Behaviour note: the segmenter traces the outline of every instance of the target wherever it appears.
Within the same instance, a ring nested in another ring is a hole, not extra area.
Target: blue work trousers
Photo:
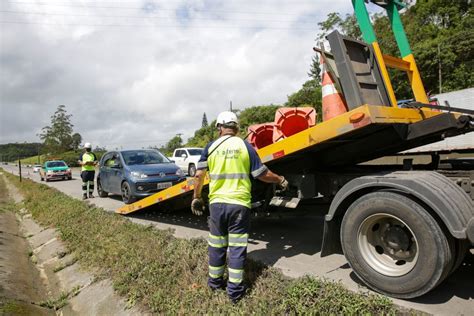
[[[224,287],[224,282],[223,277],[225,268],[227,252],[229,253],[228,260],[228,272],[227,293],[232,300],[238,299],[245,293],[245,287],[243,282],[244,268],[247,253],[248,233],[250,222],[250,209],[241,205],[222,203],[214,203],[210,205],[209,229],[210,229],[208,242],[209,264],[209,274],[208,285],[215,289]]]

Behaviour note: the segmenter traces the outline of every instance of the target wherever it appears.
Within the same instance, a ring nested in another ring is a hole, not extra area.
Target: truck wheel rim
[[[358,246],[361,254],[366,263],[377,272],[387,276],[401,276],[410,272],[416,264],[418,259],[418,243],[416,237],[410,227],[399,218],[389,214],[379,213],[370,216],[363,221],[359,227],[358,234]]]

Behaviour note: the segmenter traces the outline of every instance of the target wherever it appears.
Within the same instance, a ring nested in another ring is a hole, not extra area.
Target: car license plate
[[[163,189],[168,188],[172,186],[172,182],[164,182],[162,183],[157,183],[157,189]]]

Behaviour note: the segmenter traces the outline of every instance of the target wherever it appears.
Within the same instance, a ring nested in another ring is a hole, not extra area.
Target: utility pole
[[[19,172],[20,182],[22,182],[22,176],[21,165],[21,161],[19,156],[18,158],[18,162]]]
[[[439,42],[437,47],[438,51],[438,59],[439,75],[439,93],[442,93],[442,75],[441,62],[440,49],[440,45]]]

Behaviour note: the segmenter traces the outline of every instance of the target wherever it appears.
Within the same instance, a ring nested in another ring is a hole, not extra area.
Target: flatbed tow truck
[[[474,128],[473,111],[428,104],[422,81],[400,20],[399,11],[403,5],[398,0],[370,1],[386,9],[402,58],[383,55],[377,43],[364,0],[352,0],[364,42],[347,38],[335,31],[327,36],[332,53],[317,49],[328,64],[328,68],[347,103],[347,112],[258,150],[259,155],[265,164],[288,179],[291,185],[290,191],[277,192],[274,186],[255,181],[253,185],[253,199],[252,210],[257,214],[268,214],[285,210],[290,213],[296,211],[299,205],[310,203],[315,211],[326,212],[321,257],[342,252],[357,276],[372,289],[390,296],[401,298],[412,298],[420,296],[435,288],[461,264],[466,253],[474,244],[474,166],[472,160],[458,169],[446,168],[435,159],[430,164],[416,165],[408,161],[402,165],[371,165],[366,163],[371,160],[441,140],[447,137],[473,132]],[[116,213],[129,214],[153,205],[169,208],[190,207],[194,180],[189,178],[181,183],[131,204],[119,208]],[[388,73],[387,67],[407,72],[415,99],[406,109],[398,107]]]

